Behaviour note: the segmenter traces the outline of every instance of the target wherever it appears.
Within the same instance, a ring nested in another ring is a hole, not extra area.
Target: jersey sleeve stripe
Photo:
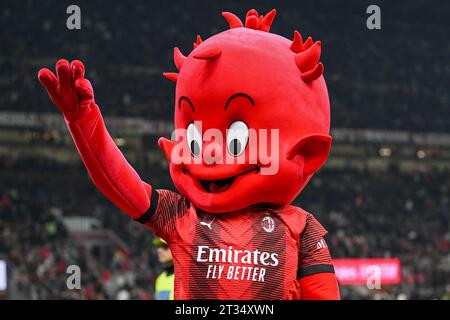
[[[158,206],[159,193],[154,189],[156,188],[152,188],[151,195],[151,201],[149,209],[140,217],[134,220],[140,223],[145,224],[150,220],[155,213]]]
[[[335,273],[334,266],[331,264],[317,264],[319,265],[315,265],[299,270],[297,273],[297,279],[299,279],[303,277],[319,273]]]

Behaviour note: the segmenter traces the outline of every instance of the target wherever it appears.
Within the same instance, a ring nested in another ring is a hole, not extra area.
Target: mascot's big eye
[[[231,125],[227,131],[227,149],[230,154],[234,156],[238,156],[242,154],[247,146],[249,134],[248,127],[244,122],[240,121],[234,121]]]
[[[190,123],[187,129],[187,140],[191,153],[194,157],[198,157],[200,154],[202,146],[202,136],[197,126],[193,123]]]

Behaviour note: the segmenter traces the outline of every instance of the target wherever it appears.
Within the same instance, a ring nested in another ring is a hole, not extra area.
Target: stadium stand
[[[81,31],[71,31],[65,28],[65,10],[69,4],[64,1],[4,1],[0,22],[1,33],[0,64],[2,72],[0,80],[0,109],[14,111],[56,112],[36,80],[37,70],[44,65],[51,67],[58,58],[81,59],[87,64],[87,75],[95,85],[97,99],[105,114],[163,119],[172,119],[173,85],[162,78],[161,72],[174,70],[171,48],[178,45],[185,54],[190,51],[196,34],[200,34],[204,39],[227,27],[219,12],[227,10],[245,15],[246,5],[232,0],[225,5],[215,2],[198,3],[195,7],[185,2],[148,3],[138,0],[132,7],[121,1],[109,1],[107,6],[100,2],[80,1],[83,23]],[[365,27],[365,3],[343,6],[341,1],[328,1],[299,3],[292,1],[276,4],[279,13],[273,27],[274,32],[292,39],[293,29],[299,29],[303,35],[322,40],[324,46],[323,55],[333,114],[333,126],[361,128],[383,128],[445,132],[450,125],[447,107],[450,100],[448,86],[450,75],[448,59],[449,45],[447,40],[450,27],[444,13],[450,10],[448,1],[439,1],[433,6],[426,6],[427,11],[418,15],[422,1],[404,7],[401,3],[389,3],[389,8],[383,15],[384,28],[379,32],[369,32]],[[266,3],[258,9],[265,11],[271,9],[271,3]]]

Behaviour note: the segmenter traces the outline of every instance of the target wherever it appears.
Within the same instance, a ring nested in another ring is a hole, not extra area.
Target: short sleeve
[[[297,279],[298,278],[318,273],[329,272],[335,273],[329,250],[324,238],[327,233],[326,229],[314,218],[314,216],[308,213],[304,230],[300,238],[300,248]]]
[[[173,235],[176,229],[176,221],[186,213],[189,207],[189,203],[185,197],[172,191],[160,189],[158,190],[152,189],[151,194],[151,203],[150,208],[139,218],[135,220],[147,226],[159,237],[169,242]]]

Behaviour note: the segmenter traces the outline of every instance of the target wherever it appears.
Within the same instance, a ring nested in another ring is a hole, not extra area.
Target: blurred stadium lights
[[[115,138],[114,140],[116,144],[119,147],[121,147],[127,144],[125,143],[127,142],[125,138]]]
[[[392,149],[388,147],[381,147],[379,150],[379,155],[382,157],[390,157],[392,154]]]
[[[424,159],[427,155],[425,150],[419,149],[416,154],[417,156],[417,158],[422,159]]]

